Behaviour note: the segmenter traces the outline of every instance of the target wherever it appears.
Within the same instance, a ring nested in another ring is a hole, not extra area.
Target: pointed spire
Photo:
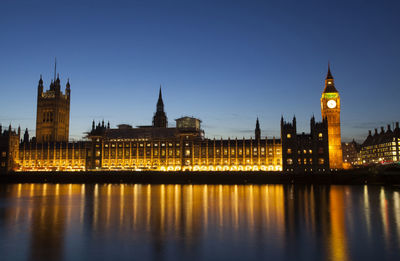
[[[157,111],[163,112],[164,110],[164,106],[163,102],[162,95],[161,85],[160,84],[159,95],[157,105]]]
[[[328,70],[327,74],[326,79],[333,79],[333,77],[330,70],[330,63],[328,60]]]

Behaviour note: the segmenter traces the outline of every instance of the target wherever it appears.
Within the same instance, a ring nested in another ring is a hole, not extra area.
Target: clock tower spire
[[[340,97],[339,93],[335,87],[334,80],[330,70],[330,65],[328,62],[328,70],[327,75],[325,81],[325,87],[321,97],[321,110],[322,118],[325,119],[326,117],[328,124],[328,133],[329,155],[329,161],[331,169],[342,169],[343,167],[342,151],[341,144],[341,138],[340,115]]]

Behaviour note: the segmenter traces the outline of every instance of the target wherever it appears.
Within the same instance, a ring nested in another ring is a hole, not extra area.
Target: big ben
[[[321,97],[321,111],[322,117],[327,119],[328,125],[328,133],[329,155],[329,161],[331,169],[342,169],[343,167],[341,140],[340,113],[340,97],[339,93],[335,87],[334,80],[330,70],[330,66],[328,64],[328,72],[325,81],[325,87]]]

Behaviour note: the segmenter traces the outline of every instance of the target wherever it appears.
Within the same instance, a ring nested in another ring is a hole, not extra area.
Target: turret
[[[310,127],[311,133],[313,133],[315,126],[315,119],[314,115],[313,115],[310,121]]]
[[[41,96],[43,92],[43,84],[42,75],[40,75],[40,78],[38,84],[38,98],[41,97]]]
[[[26,128],[24,135],[23,142],[25,143],[29,143],[29,137],[28,128]]]
[[[292,123],[293,121],[293,127],[296,131],[297,130],[296,123],[296,118],[294,115],[293,119]]]
[[[70,91],[71,93],[69,79],[68,77],[66,87],[66,91],[65,92],[68,98],[70,98]]]

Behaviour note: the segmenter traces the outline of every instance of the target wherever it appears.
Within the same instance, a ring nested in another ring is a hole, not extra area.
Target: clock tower
[[[325,87],[321,97],[321,111],[322,117],[327,119],[328,125],[328,135],[329,155],[330,169],[342,169],[343,167],[342,151],[341,144],[340,112],[340,97],[339,93],[336,89],[334,83],[334,79],[330,71],[330,67],[328,63],[328,72],[325,81]]]

